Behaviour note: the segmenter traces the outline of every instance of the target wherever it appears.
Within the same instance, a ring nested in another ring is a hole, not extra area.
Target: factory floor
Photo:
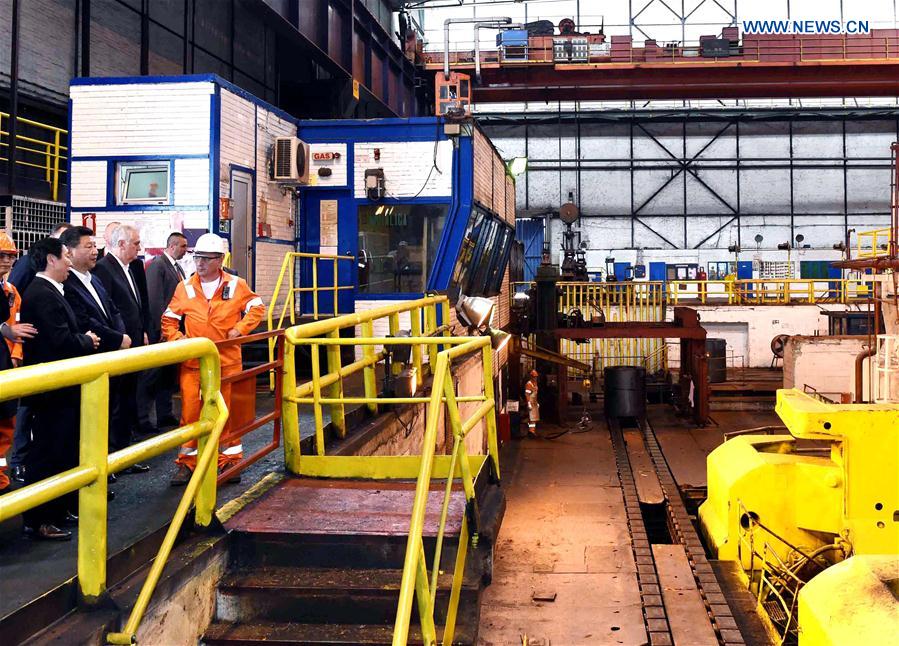
[[[508,507],[497,542],[492,583],[484,593],[478,642],[485,645],[516,644],[656,644],[647,631],[648,623],[625,501],[610,431],[598,408],[589,425],[579,427],[576,420],[562,426],[540,424],[541,439],[515,439],[501,448],[501,464]],[[773,412],[716,412],[714,425],[703,428],[692,427],[665,405],[650,405],[646,412],[679,487],[687,491],[705,488],[705,456],[722,441],[724,432],[779,423]],[[651,547],[663,594],[674,644],[718,644],[681,548],[677,544]],[[767,643],[754,618],[736,619],[749,644]],[[547,439],[567,429],[566,433],[554,439]],[[752,613],[751,603],[741,608]]]

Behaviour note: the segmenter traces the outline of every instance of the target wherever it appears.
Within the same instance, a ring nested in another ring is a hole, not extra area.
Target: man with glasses
[[[227,242],[215,234],[207,233],[198,239],[194,249],[194,259],[197,270],[191,277],[179,283],[161,321],[162,336],[166,341],[203,337],[216,341],[231,339],[250,334],[262,321],[265,311],[262,299],[254,293],[242,278],[224,272],[222,268]],[[201,409],[199,363],[197,359],[182,363],[180,371],[180,386],[182,398],[181,425],[197,422]],[[220,471],[241,460],[243,456],[240,437],[232,437],[230,419],[220,439],[218,464]],[[183,445],[176,461],[179,467],[171,482],[174,487],[186,484],[197,464],[197,442],[193,441]],[[220,349],[222,379],[242,371],[241,349],[239,344]],[[231,384],[222,383],[221,392],[230,410]]]

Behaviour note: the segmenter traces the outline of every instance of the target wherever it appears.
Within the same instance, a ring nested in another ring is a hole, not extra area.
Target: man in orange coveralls
[[[242,278],[223,272],[222,268],[227,242],[215,234],[208,233],[200,236],[193,251],[197,272],[189,278],[179,283],[161,321],[162,337],[167,341],[203,337],[216,341],[235,338],[251,333],[261,321],[265,312],[263,301]],[[182,399],[181,425],[198,421],[201,408],[199,362],[192,360],[182,364],[180,371],[180,387]],[[193,441],[182,446],[176,462],[180,467],[170,482],[174,486],[185,485],[190,478],[197,461],[197,442]],[[230,420],[220,437],[219,470],[223,470],[243,457],[241,440],[231,436]],[[241,347],[232,346],[220,350],[222,378],[242,372]],[[226,403],[230,409],[231,384],[222,384],[221,391]]]
[[[16,367],[22,364],[23,352],[22,339],[33,338],[37,331],[31,324],[18,324],[18,314],[21,303],[21,298],[14,285],[6,279],[17,256],[17,249],[12,239],[5,232],[0,232],[0,300],[0,332],[6,341],[0,340],[0,370]],[[0,494],[4,493],[10,483],[7,473],[7,454],[12,444],[14,432],[17,400],[0,402]]]

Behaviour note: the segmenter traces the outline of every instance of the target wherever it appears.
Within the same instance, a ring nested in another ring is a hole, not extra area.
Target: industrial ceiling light
[[[522,174],[527,170],[528,161],[528,157],[515,157],[508,162],[508,169],[510,176],[517,177]]]
[[[488,327],[487,332],[491,340],[491,346],[495,352],[499,352],[502,348],[506,346],[511,339],[512,335],[509,333],[502,330],[495,330]]]
[[[486,323],[489,327],[494,308],[494,303],[490,299],[482,297],[472,297],[460,296],[459,300],[456,305],[456,312],[459,319],[466,327],[473,329],[477,329]]]

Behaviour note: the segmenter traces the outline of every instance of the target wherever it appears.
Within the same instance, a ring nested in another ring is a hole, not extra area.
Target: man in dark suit
[[[24,343],[24,365],[32,365],[90,354],[97,350],[100,338],[90,330],[80,334],[74,313],[64,298],[64,284],[71,264],[65,248],[58,239],[46,238],[33,244],[29,253],[38,273],[23,296],[20,320],[37,328],[37,335]],[[80,402],[78,386],[28,397],[27,401],[33,412],[32,445],[26,459],[25,483],[31,484],[76,466],[78,462]],[[24,513],[24,527],[26,534],[36,539],[55,540],[71,540],[71,532],[59,528],[58,524],[65,521],[68,512],[75,508],[77,498],[72,493]]]
[[[24,464],[31,438],[31,425],[32,415],[27,405],[21,404],[18,410],[10,463],[13,479],[24,482]],[[17,260],[11,271],[7,280],[15,286],[19,294],[23,295],[34,278],[37,272],[30,256],[27,253]],[[50,234],[50,238],[59,238],[63,232],[73,226],[68,222],[60,222],[54,226]]]
[[[68,230],[59,239],[68,248],[72,264],[65,286],[65,298],[72,308],[81,331],[90,329],[100,337],[99,351],[103,352],[131,348],[131,339],[125,331],[125,324],[116,306],[107,293],[101,282],[91,275],[97,261],[97,249],[92,237],[93,233],[89,228],[79,226]],[[113,452],[129,447],[131,439],[131,429],[128,424],[129,416],[123,405],[122,390],[125,377],[114,377],[110,381],[109,450]],[[128,468],[122,473],[141,473],[148,469],[139,464]],[[116,475],[110,475],[110,482],[116,481]]]
[[[146,271],[149,312],[148,334],[150,343],[159,343],[161,339],[161,319],[179,282],[187,277],[178,262],[187,252],[187,239],[181,232],[173,232],[168,236],[164,253],[153,260]],[[155,403],[156,427],[177,426],[178,422],[172,412],[172,397],[178,386],[178,377],[177,366],[168,366],[162,368],[146,371],[139,383],[138,398],[140,427],[144,429],[153,427],[150,418],[150,409]]]
[[[97,262],[93,275],[100,280],[111,300],[119,310],[125,326],[125,333],[131,338],[131,347],[140,347],[148,343],[146,305],[148,297],[129,266],[137,257],[140,249],[140,239],[137,229],[128,225],[121,225],[113,230],[110,235],[110,246],[102,259]],[[124,420],[129,444],[131,435],[139,429],[137,410],[137,384],[139,375],[131,374],[122,376],[121,391],[121,405],[125,415]],[[135,471],[146,471],[149,467],[135,465]],[[120,441],[126,441],[123,434]]]

